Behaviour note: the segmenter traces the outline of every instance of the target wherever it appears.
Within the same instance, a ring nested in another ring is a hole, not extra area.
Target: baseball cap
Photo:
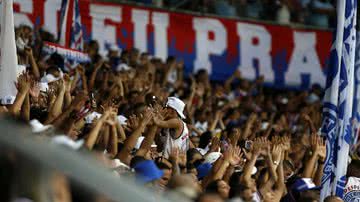
[[[136,172],[138,180],[143,183],[147,183],[161,178],[163,175],[164,174],[163,171],[158,168],[153,160],[144,160],[135,164],[133,168]]]
[[[203,179],[204,177],[208,175],[211,170],[212,166],[210,163],[202,163],[204,164],[200,164],[197,168],[196,167],[198,174],[197,176],[199,180]]]

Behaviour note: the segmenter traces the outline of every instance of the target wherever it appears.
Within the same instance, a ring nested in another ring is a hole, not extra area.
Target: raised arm
[[[94,69],[91,75],[90,80],[89,86],[88,89],[91,90],[93,89],[95,82],[96,76],[99,70],[100,69],[104,62],[105,61],[101,60],[96,64],[95,63]],[[83,80],[83,83],[87,81],[88,80]]]
[[[154,122],[158,127],[163,128],[173,128],[177,129],[182,127],[182,122],[178,119],[162,120],[158,117],[155,116],[154,118]]]
[[[57,117],[62,113],[63,103],[64,102],[65,88],[64,81],[62,80],[61,79],[59,85],[58,89],[58,93],[55,102],[53,106],[50,110],[46,122],[45,120],[45,124],[49,124],[50,123]]]
[[[34,56],[33,53],[32,49],[28,47],[25,48],[25,53],[28,58],[30,63],[31,69],[32,74],[35,76],[36,80],[40,79],[40,73],[39,68],[36,61]]]
[[[152,118],[152,114],[150,111],[146,111],[143,118],[140,121],[139,125],[126,140],[125,139],[124,145],[120,152],[118,154],[118,158],[123,162],[128,165],[130,164],[131,156],[132,155],[130,155],[133,148],[135,147],[137,140],[141,135],[144,131],[147,125],[151,120]]]
[[[139,149],[136,154],[138,156],[145,156],[147,152],[151,149],[151,145],[153,144],[156,134],[157,130],[157,126],[155,125],[153,125],[149,127],[146,134],[144,135],[145,137]]]
[[[111,112],[111,110],[106,110],[99,120],[95,122],[94,126],[89,133],[89,134],[85,142],[85,146],[89,149],[91,150],[94,146],[99,135],[99,133],[103,125],[110,114]]]
[[[316,164],[317,161],[319,157],[319,153],[322,149],[322,145],[319,144],[321,140],[320,140],[321,138],[315,134],[312,134],[311,136],[312,154],[309,160],[306,162],[305,169],[304,169],[302,177],[305,178],[312,178],[312,175],[314,171]]]
[[[14,103],[9,107],[9,112],[14,115],[16,116],[20,115],[21,109],[22,106],[29,91],[30,87],[30,79],[28,75],[26,74],[22,74],[24,75],[19,76],[17,86],[18,92],[15,99]]]

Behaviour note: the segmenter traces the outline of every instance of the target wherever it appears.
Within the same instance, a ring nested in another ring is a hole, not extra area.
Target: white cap
[[[85,122],[88,124],[92,123],[95,118],[98,119],[103,115],[97,112],[92,112],[92,113],[86,116],[85,118]]]
[[[183,113],[185,107],[185,103],[178,98],[176,97],[168,97],[168,99],[166,105],[166,106],[171,108],[175,110],[182,119],[185,119],[186,118],[184,114]]]
[[[120,64],[116,67],[116,71],[119,71],[117,72],[122,71],[127,71],[131,69],[131,67],[129,67],[126,63],[122,63]]]
[[[44,125],[39,121],[36,119],[34,119],[29,122],[29,123],[32,129],[33,134],[34,133],[38,133],[48,130],[50,128],[52,128],[52,125]]]
[[[44,82],[39,82],[40,91],[42,92],[46,92],[47,91],[49,87],[48,83]]]
[[[8,96],[3,96],[5,97],[1,98],[1,104],[4,105],[10,105],[14,103],[16,97],[15,96],[7,95]]]
[[[127,118],[126,117],[122,115],[118,115],[117,118],[118,122],[122,125],[126,125],[127,123],[126,124]]]
[[[213,152],[209,153],[207,156],[206,154],[205,161],[203,162],[213,164],[214,162],[218,160],[218,157],[219,159],[222,155],[221,152]]]
[[[41,78],[41,82],[46,83],[50,83],[58,80],[61,78],[56,78],[55,76],[51,74],[48,74],[46,75]]]
[[[67,146],[72,149],[77,150],[84,144],[84,140],[83,139],[76,141],[72,140],[72,139],[65,135],[59,135],[54,137],[53,137],[51,142],[56,144],[61,145]]]
[[[120,51],[120,48],[115,44],[111,44],[109,48],[110,51]]]
[[[316,94],[312,93],[307,97],[307,100],[306,98],[307,103],[312,104],[320,100],[320,99]]]

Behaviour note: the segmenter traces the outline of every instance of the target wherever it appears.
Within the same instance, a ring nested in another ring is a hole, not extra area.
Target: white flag
[[[1,20],[0,43],[0,98],[2,101],[2,103],[13,104],[8,102],[10,101],[12,103],[17,93],[17,90],[14,84],[17,78],[17,67],[18,63],[17,58],[15,38],[14,24],[13,7],[13,0],[0,0],[1,6]]]
[[[346,182],[346,174],[349,156],[349,149],[353,141],[352,119],[353,117],[354,81],[356,33],[356,22],[357,0],[337,0],[337,29],[330,55],[330,66],[327,75],[327,80],[323,108],[323,119],[321,131],[327,138],[327,156],[322,181],[321,202],[327,195],[336,195],[343,198],[344,189]]]

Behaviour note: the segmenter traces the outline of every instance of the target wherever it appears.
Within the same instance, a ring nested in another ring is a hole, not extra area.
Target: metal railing
[[[84,188],[114,201],[145,202],[143,201],[170,202],[170,200],[155,194],[151,191],[143,187],[136,184],[132,178],[123,176],[119,178],[115,177],[108,170],[101,166],[88,154],[82,152],[70,150],[58,145],[50,144],[31,133],[31,129],[27,126],[4,117],[0,117],[0,153],[10,151],[17,154],[17,162],[30,162],[34,165],[28,167],[35,167],[39,170],[50,171],[55,170],[66,175],[69,179],[79,183]],[[27,182],[29,186],[33,186],[33,181]],[[29,174],[35,176],[30,169]],[[50,201],[48,200],[43,200],[39,202]],[[178,201],[172,198],[171,201]],[[31,178],[36,180],[36,177]]]

